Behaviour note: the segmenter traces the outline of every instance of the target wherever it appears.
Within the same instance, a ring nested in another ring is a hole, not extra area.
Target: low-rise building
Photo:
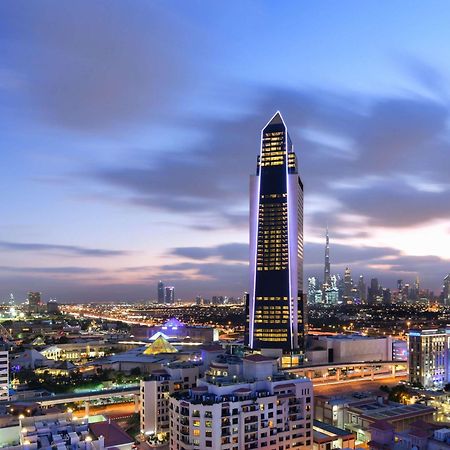
[[[313,450],[347,449],[355,449],[356,434],[348,431],[314,419],[313,428]]]
[[[402,432],[396,432],[393,426],[389,423],[385,421],[377,421],[370,426],[371,439],[368,444],[370,450],[383,450],[387,449],[402,450],[450,450],[450,428],[446,426],[444,427],[427,423],[420,421],[412,423],[410,428]]]
[[[105,354],[111,350],[111,344],[103,341],[88,341],[84,342],[76,342],[64,344],[57,344],[46,347],[40,352],[45,358],[57,361],[69,360],[70,361],[81,361],[90,358],[97,358],[105,356]]]
[[[435,408],[425,405],[416,403],[407,405],[389,401],[382,397],[367,396],[361,395],[359,400],[353,396],[335,397],[317,396],[315,399],[315,419],[319,420],[355,433],[357,438],[357,444],[367,442],[371,439],[370,428],[373,423],[380,421],[384,421],[392,425],[396,432],[401,432],[407,430],[413,422],[420,420],[427,423],[431,423],[434,418]]]
[[[306,351],[306,356],[309,363],[313,364],[334,363],[360,362],[375,361],[392,361],[395,340],[391,336],[381,337],[371,337],[353,334],[354,335],[341,335],[325,336],[321,335],[312,337],[309,343],[310,349]],[[395,355],[398,356],[398,351]]]
[[[74,418],[71,413],[57,413],[45,415],[21,418],[18,427],[11,427],[6,446],[1,450],[45,450],[49,449],[64,450],[106,450],[110,449],[131,450],[134,440],[114,422],[106,421],[89,424],[87,418]]]

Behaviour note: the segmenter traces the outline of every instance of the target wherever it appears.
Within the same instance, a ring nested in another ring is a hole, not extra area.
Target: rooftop
[[[103,436],[104,440],[105,447],[113,447],[128,444],[132,444],[135,440],[127,434],[122,428],[113,421],[104,421],[90,424],[90,429],[92,433],[97,439]]]

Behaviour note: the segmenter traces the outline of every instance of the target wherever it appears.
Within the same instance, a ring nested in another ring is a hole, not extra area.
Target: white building
[[[354,362],[371,361],[393,361],[393,340],[390,336],[382,337],[372,337],[357,335],[337,335],[335,336],[315,336],[312,342],[311,349],[306,352],[308,362],[313,364]]]
[[[408,337],[409,361],[409,380],[412,384],[416,384],[422,386],[426,389],[442,389],[450,380],[450,327],[419,330],[410,330]]]
[[[71,413],[58,413],[39,416],[21,418],[19,426],[10,427],[10,433],[4,433],[6,446],[2,447],[2,450],[46,450],[50,449],[63,450],[131,450],[135,441],[113,421],[106,421],[89,424],[87,418],[74,418]]]
[[[9,400],[9,352],[5,350],[0,350],[0,401]]]
[[[276,360],[259,355],[252,355],[244,358],[242,364],[242,376],[233,375],[219,376],[207,373],[205,378],[197,380],[197,385],[188,392],[173,393],[170,398],[170,450],[206,449],[243,450],[266,448],[272,450],[283,450],[288,448],[311,449],[313,436],[313,388],[310,379],[296,377],[284,372],[278,372]]]
[[[140,382],[140,391],[141,409],[140,413],[141,421],[141,432],[150,435],[169,432],[169,395],[180,390],[186,390],[194,386],[199,376],[199,366],[188,362],[172,363],[164,368],[154,370],[151,375]]]

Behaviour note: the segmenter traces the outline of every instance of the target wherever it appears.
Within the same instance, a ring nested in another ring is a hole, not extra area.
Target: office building
[[[410,330],[408,337],[409,363],[409,382],[414,385],[422,386],[426,389],[442,389],[446,384],[450,382],[449,357],[450,347],[450,327],[445,328],[440,328],[417,330]]]
[[[279,350],[287,355],[304,351],[305,315],[305,301],[303,293],[303,186],[298,174],[297,159],[285,123],[278,111],[262,130],[260,155],[257,161],[257,174],[251,177],[250,220],[250,285],[246,339],[249,348],[275,353]]]
[[[280,449],[296,448],[306,450],[312,449],[313,435],[312,419],[313,389],[311,381],[306,378],[301,378],[282,372],[278,372],[276,360],[255,354],[243,358],[241,367],[237,362],[233,362],[228,366],[224,364],[197,381],[197,385],[188,392],[173,393],[170,399],[170,450],[184,450],[194,448],[223,450]]]
[[[164,303],[168,304],[172,304],[175,303],[175,294],[174,287],[172,286],[166,286],[164,289],[165,294],[164,295]]]
[[[163,282],[161,281],[159,281],[157,287],[157,295],[158,303],[161,304],[165,303],[165,287]]]

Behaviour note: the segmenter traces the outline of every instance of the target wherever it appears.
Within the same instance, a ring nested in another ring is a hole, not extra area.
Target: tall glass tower
[[[329,286],[330,284],[330,279],[331,275],[330,270],[330,259],[329,234],[328,227],[327,225],[326,232],[326,236],[325,257],[324,276],[324,280],[323,284]]]
[[[270,349],[281,350],[285,355],[304,352],[305,317],[305,301],[303,293],[303,185],[298,174],[297,161],[289,135],[281,115],[278,111],[262,130],[260,154],[258,158],[256,175],[251,175],[250,220],[250,287],[247,299],[247,345],[254,350]]]

